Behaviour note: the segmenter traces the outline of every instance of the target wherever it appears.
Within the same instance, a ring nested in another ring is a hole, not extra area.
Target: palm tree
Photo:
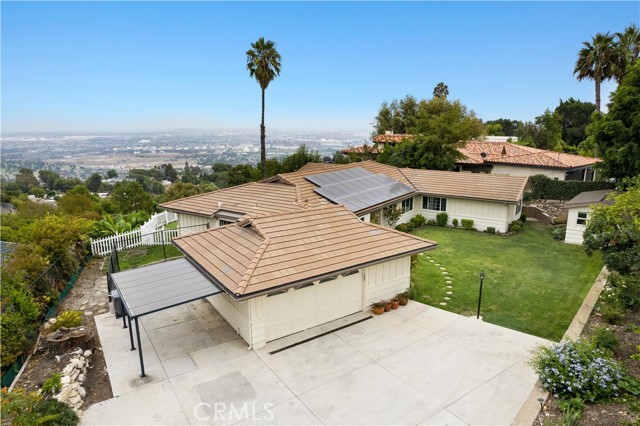
[[[448,86],[443,82],[439,82],[435,87],[433,91],[433,96],[436,97],[440,98],[444,98],[446,99],[449,93]]]
[[[265,106],[265,91],[271,81],[280,74],[281,58],[275,47],[275,43],[270,40],[265,40],[261,36],[256,42],[251,44],[251,48],[246,52],[247,58],[247,69],[249,70],[250,76],[255,78],[261,88],[262,96],[262,107],[260,133],[261,143],[261,160],[262,178],[266,178],[266,153],[264,116]]]
[[[616,42],[617,52],[613,73],[618,84],[620,84],[622,78],[626,73],[626,68],[637,61],[640,56],[640,31],[636,25],[634,24],[626,27],[624,33],[616,33],[617,40]]]
[[[607,32],[606,34],[599,33],[592,37],[592,43],[587,42],[583,42],[584,46],[580,51],[574,69],[574,73],[579,81],[586,78],[595,80],[595,96],[596,112],[601,110],[600,88],[602,81],[609,80],[612,76],[613,62],[615,58],[616,52],[615,44],[612,36]]]

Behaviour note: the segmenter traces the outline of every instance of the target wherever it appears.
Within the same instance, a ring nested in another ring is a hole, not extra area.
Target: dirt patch
[[[620,345],[613,358],[622,365],[625,370],[636,378],[640,378],[640,361],[632,359],[631,355],[638,353],[637,347],[640,343],[640,335],[637,331],[640,327],[640,311],[631,312],[625,317],[623,325],[612,325],[605,322],[599,313],[594,310],[589,319],[581,336],[586,337],[590,336],[594,330],[600,327],[606,327],[614,331]],[[577,424],[583,426],[620,425],[640,425],[640,398],[629,396],[611,402],[586,405],[581,417]],[[559,425],[564,424],[564,415],[558,406],[558,401],[551,395],[543,408],[543,412],[538,417],[534,425],[540,426]]]
[[[82,324],[87,327],[90,338],[90,347],[82,347],[83,350],[90,349],[93,353],[84,386],[87,393],[84,399],[83,409],[95,403],[109,399],[113,397],[108,374],[101,346],[94,319],[94,315],[109,312],[108,294],[105,274],[101,271],[102,259],[91,259],[76,281],[72,290],[65,300],[58,306],[58,313],[68,310],[77,310],[82,312]],[[73,349],[60,353],[55,352],[45,344],[44,339],[41,338],[36,353],[31,358],[27,366],[15,385],[16,388],[35,390],[41,387],[42,383],[54,373],[59,373],[65,366]],[[59,363],[56,356],[60,358]]]

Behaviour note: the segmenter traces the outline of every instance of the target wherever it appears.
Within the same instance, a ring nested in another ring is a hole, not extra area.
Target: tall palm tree
[[[616,33],[616,37],[617,57],[615,61],[613,73],[618,84],[620,84],[622,78],[626,73],[626,68],[637,61],[640,56],[640,31],[635,23],[625,28],[625,31]]]
[[[446,99],[449,93],[448,86],[443,82],[439,82],[435,87],[433,91],[433,96],[435,97],[444,98]]]
[[[586,78],[594,80],[595,84],[595,96],[596,110],[600,111],[601,100],[600,95],[601,82],[610,79],[613,75],[612,65],[616,54],[616,47],[612,36],[607,32],[606,34],[599,33],[592,37],[592,42],[583,42],[584,47],[580,51],[574,69],[574,74],[578,80],[582,80]]]
[[[266,138],[264,121],[265,101],[265,92],[270,82],[274,80],[280,73],[281,61],[281,56],[277,51],[274,42],[260,37],[256,42],[251,44],[251,48],[246,52],[247,60],[247,68],[250,74],[250,77],[254,77],[260,86],[262,95],[262,106],[260,131],[261,143],[261,160],[262,178],[266,178]]]

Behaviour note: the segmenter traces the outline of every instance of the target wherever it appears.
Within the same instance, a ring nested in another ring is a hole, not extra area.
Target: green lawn
[[[134,268],[165,259],[162,246],[142,246],[132,249],[124,250],[118,253],[119,257],[119,263],[121,271]],[[167,245],[165,248],[167,258],[182,256],[182,253],[172,245]]]
[[[441,228],[431,226],[415,231],[416,235],[436,241],[439,245],[436,249],[419,256],[412,270],[411,281],[417,300],[447,310],[466,315],[475,315],[477,309],[480,271],[484,270],[486,275],[483,287],[481,314],[485,321],[556,341],[561,339],[602,267],[602,261],[599,255],[587,256],[581,246],[568,245],[553,239],[550,228],[529,221],[520,234],[508,237],[459,229]],[[452,289],[448,289],[440,267],[445,267],[452,281]],[[435,262],[430,263],[429,255]],[[454,294],[447,295],[448,290]]]

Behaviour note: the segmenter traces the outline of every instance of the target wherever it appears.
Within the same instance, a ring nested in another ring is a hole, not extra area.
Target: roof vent
[[[480,155],[483,159],[486,158],[487,154],[485,152],[481,152]]]
[[[221,209],[222,207],[223,202],[222,204],[222,202],[218,202],[217,207],[219,208],[217,209]]]
[[[504,147],[503,145],[501,155],[505,155],[507,154],[506,149],[505,145]]]

